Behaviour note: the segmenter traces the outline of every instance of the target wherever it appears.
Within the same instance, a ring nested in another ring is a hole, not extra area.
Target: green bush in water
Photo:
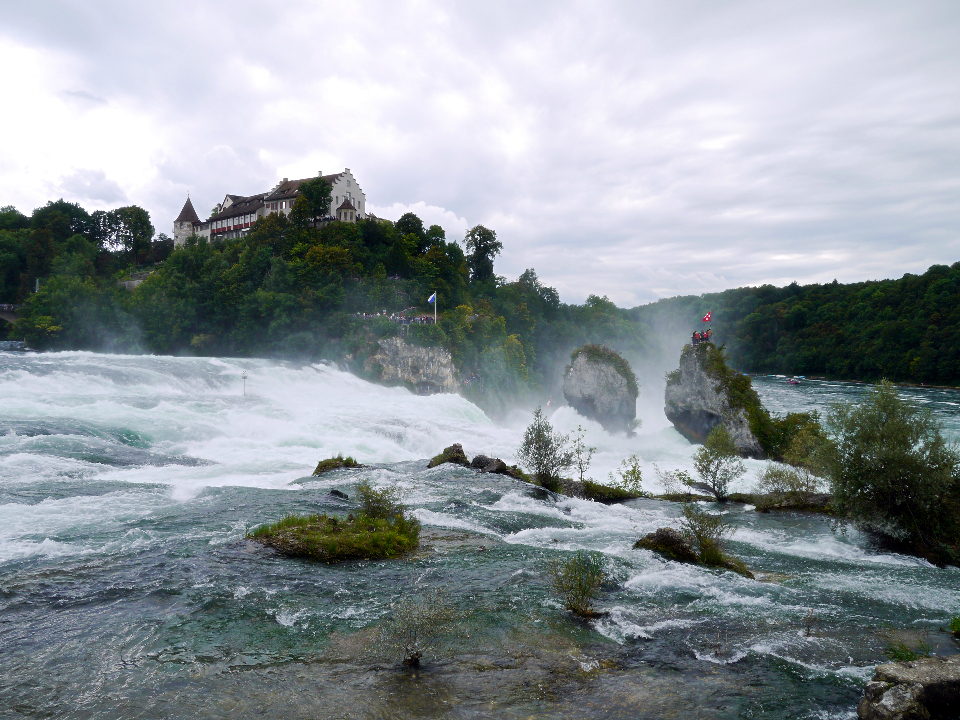
[[[682,507],[683,520],[681,522],[681,532],[693,546],[701,563],[708,566],[722,566],[724,562],[724,539],[731,529],[724,519],[722,515],[707,513],[698,505],[691,503],[685,503]]]
[[[394,604],[389,618],[379,626],[376,641],[382,651],[401,660],[402,664],[409,667],[419,667],[424,654],[436,653],[450,642],[465,615],[452,605],[441,590],[434,589],[419,597],[407,597]]]
[[[722,501],[726,499],[730,483],[744,474],[746,469],[731,437],[723,425],[717,425],[709,434],[705,443],[693,455],[694,467],[702,482],[709,486],[718,501]]]
[[[827,424],[830,441],[824,453],[825,465],[833,494],[833,506],[840,516],[860,529],[905,545],[910,550],[940,563],[956,563],[960,534],[960,453],[943,438],[940,425],[929,410],[919,408],[905,401],[891,383],[884,381],[874,387],[859,407],[837,406],[830,413]]]
[[[584,617],[596,617],[598,613],[594,610],[594,604],[606,575],[605,564],[602,554],[594,552],[579,551],[566,560],[555,559],[549,562],[547,567],[553,588],[561,598],[566,608],[575,614]]]
[[[956,637],[960,638],[960,616],[955,616],[950,622],[948,628]]]

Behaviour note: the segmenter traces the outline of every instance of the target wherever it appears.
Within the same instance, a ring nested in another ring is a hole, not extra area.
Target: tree
[[[574,453],[568,449],[569,436],[554,431],[553,427],[543,415],[539,406],[535,411],[533,421],[525,431],[522,444],[517,453],[518,461],[532,473],[537,480],[546,487],[556,484],[560,473],[569,469],[574,464]]]
[[[453,638],[458,635],[457,630],[465,615],[452,604],[441,590],[433,589],[418,597],[406,597],[395,604],[388,620],[381,625],[376,639],[380,650],[400,659],[403,665],[409,667],[419,667],[423,656],[430,653],[437,654],[445,648]]]
[[[402,237],[413,235],[417,254],[423,253],[429,244],[422,220],[412,212],[408,212],[403,215],[395,224],[398,235]]]
[[[629,492],[641,496],[645,494],[642,488],[642,470],[639,457],[635,454],[622,461],[616,473],[619,477],[619,484]],[[612,482],[616,482],[616,477],[612,471],[608,476]]]
[[[502,251],[502,243],[496,239],[496,232],[481,225],[477,225],[465,234],[465,244],[468,252],[467,261],[470,269],[472,282],[482,282],[493,278],[493,259]]]
[[[331,195],[332,187],[330,183],[320,176],[301,182],[298,188],[298,195],[294,203],[291,218],[295,224],[302,225],[309,219],[330,216]]]
[[[873,388],[859,407],[835,406],[826,420],[829,440],[824,456],[827,475],[832,487],[834,510],[861,530],[910,544],[917,548],[936,550],[944,544],[956,545],[960,535],[960,457],[956,449],[944,440],[940,425],[929,410],[919,408],[904,400],[890,382],[884,380]]]
[[[29,228],[31,223],[30,219],[21,213],[12,205],[0,207],[0,230],[17,230]]]
[[[586,478],[586,473],[591,463],[592,458],[597,449],[597,447],[587,446],[584,440],[585,431],[579,424],[574,438],[572,451],[574,456],[573,465],[577,472],[578,480],[582,483]]]
[[[430,245],[442,244],[440,243],[445,240],[445,232],[442,226],[434,224],[429,227],[426,232],[425,235]]]
[[[733,440],[723,425],[717,425],[709,434],[705,443],[693,454],[694,467],[702,482],[708,486],[718,501],[725,501],[730,482],[742,476],[746,471]]]
[[[681,509],[683,517],[681,524],[681,533],[690,542],[697,554],[699,562],[709,566],[718,566],[724,564],[724,537],[729,534],[732,529],[726,522],[723,515],[708,513],[699,506],[689,502],[683,504]]]
[[[49,202],[44,207],[35,209],[31,217],[31,228],[49,230],[54,241],[59,242],[77,233],[86,234],[89,230],[90,215],[77,203],[69,203],[62,199]]]
[[[137,206],[128,206],[115,209],[112,214],[116,217],[115,227],[119,244],[124,250],[130,253],[134,265],[136,265],[140,254],[147,251],[155,228],[151,225],[149,213],[144,209]]]
[[[136,206],[126,206],[108,212],[97,211],[90,218],[90,231],[99,246],[116,251],[129,252],[135,266],[140,254],[148,250],[154,231],[148,211]]]

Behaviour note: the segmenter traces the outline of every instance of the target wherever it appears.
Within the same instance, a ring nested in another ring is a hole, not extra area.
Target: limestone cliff
[[[613,350],[595,345],[587,345],[575,351],[572,356],[572,363],[564,376],[563,391],[565,399],[581,415],[597,420],[606,430],[630,432],[632,423],[636,417],[636,402],[639,392],[635,376],[626,360]]]
[[[723,423],[743,457],[764,458],[765,454],[757,438],[752,431],[745,405],[750,401],[759,401],[747,378],[727,368],[721,351],[708,342],[695,346],[686,346],[681,356],[679,368],[669,374],[665,392],[665,413],[667,418],[683,436],[692,442],[703,443],[712,429]]]
[[[378,341],[377,352],[365,360],[364,365],[365,371],[384,382],[403,384],[423,394],[444,393],[456,393],[459,387],[456,378],[456,370],[449,352],[439,347],[422,347],[406,343],[401,338],[387,338]]]

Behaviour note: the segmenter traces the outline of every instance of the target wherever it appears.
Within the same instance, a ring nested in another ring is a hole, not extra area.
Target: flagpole
[[[435,326],[437,322],[437,308],[438,300],[436,292],[434,294],[434,299],[435,319]]]

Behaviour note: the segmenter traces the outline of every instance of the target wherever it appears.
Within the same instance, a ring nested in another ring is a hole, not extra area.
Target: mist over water
[[[738,505],[725,508],[736,528],[731,547],[764,581],[667,562],[631,546],[639,535],[676,522],[677,505],[645,499],[614,507],[538,493],[522,483],[447,466],[426,470],[426,460],[453,442],[512,463],[530,413],[517,411],[499,426],[458,395],[416,396],[403,389],[377,387],[330,366],[216,358],[0,353],[0,646],[3,650],[0,708],[11,717],[244,717],[266,713],[281,717],[593,717],[706,717],[851,717],[856,700],[891,639],[923,640],[943,653],[959,650],[940,628],[960,610],[960,572],[878,550],[857,533],[835,534],[823,518],[798,514],[760,515]],[[295,512],[349,512],[353,504],[327,494],[334,487],[349,494],[361,479],[399,487],[425,529],[425,549],[406,561],[328,566],[285,559],[242,539],[247,528]],[[425,587],[444,587],[459,606],[475,610],[454,654],[416,676],[366,661],[349,644],[387,616],[391,602]],[[632,453],[642,458],[645,489],[659,491],[652,467],[690,469],[692,448],[663,418],[662,388],[654,374],[642,384],[638,412],[644,425],[636,436],[611,435],[567,407],[551,408],[550,422],[563,433],[582,426],[597,452],[589,475],[601,481]],[[611,615],[587,626],[571,621],[550,592],[543,572],[545,560],[576,548],[602,551],[622,576],[599,603]],[[771,411],[825,410],[830,403],[856,400],[864,386],[813,382],[790,388],[774,378],[756,378],[755,385]],[[953,438],[960,436],[960,392],[911,389],[910,396],[932,408]],[[311,479],[316,461],[343,452],[369,468]],[[750,460],[741,489],[749,489],[763,463]]]

